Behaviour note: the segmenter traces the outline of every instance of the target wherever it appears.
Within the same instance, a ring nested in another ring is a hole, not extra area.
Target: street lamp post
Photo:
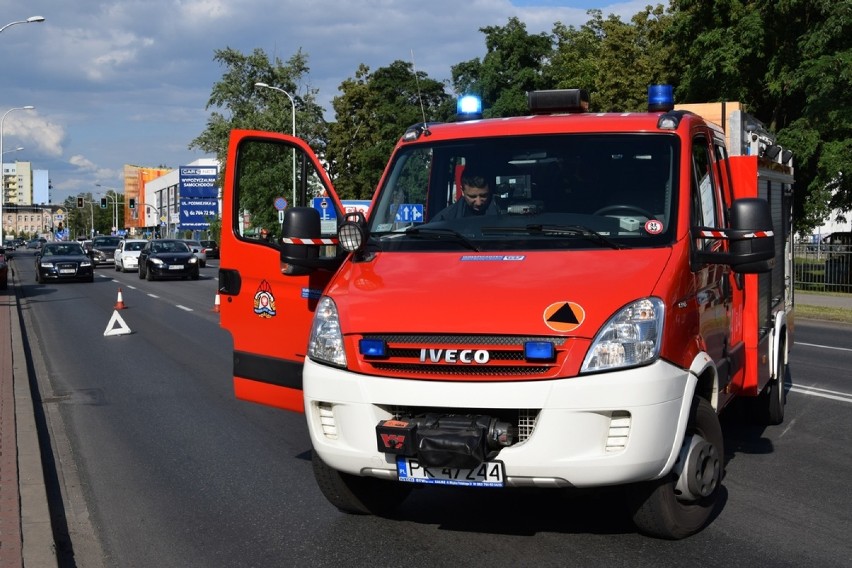
[[[31,110],[36,107],[29,105],[27,106],[11,108],[4,113],[0,119],[0,244],[4,243],[3,238],[3,202],[5,198],[6,189],[5,184],[5,171],[3,167],[3,161],[2,157],[3,153],[3,126],[7,115],[16,110]],[[1,31],[12,24],[7,24],[4,28],[0,28]]]
[[[296,135],[295,110],[295,102],[293,97],[285,90],[281,88],[269,85],[263,82],[256,82],[254,87],[266,88],[280,92],[286,95],[291,102],[292,128],[291,133],[294,138]],[[293,150],[292,167],[292,206],[296,206],[296,150],[294,146]]]
[[[0,28],[0,32],[4,31],[7,28],[14,25],[20,24],[33,23],[37,23],[44,22],[46,18],[39,16],[32,16],[25,20],[15,21],[9,23],[1,27]]]

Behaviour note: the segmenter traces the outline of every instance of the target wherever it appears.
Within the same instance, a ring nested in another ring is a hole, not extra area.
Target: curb
[[[18,289],[13,280],[9,289],[13,292],[8,309],[10,310],[12,361],[12,378],[14,385],[16,440],[22,545],[22,562],[24,567],[49,567],[58,565],[44,476],[40,446],[26,355],[24,348],[18,303]],[[16,275],[14,269],[9,276]]]

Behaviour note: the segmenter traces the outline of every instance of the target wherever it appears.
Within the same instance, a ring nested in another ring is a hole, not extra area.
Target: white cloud
[[[65,0],[0,0],[0,11],[10,22],[36,14],[46,17],[45,23],[16,25],[0,34],[4,64],[0,110],[28,104],[36,105],[38,114],[25,120],[18,112],[7,119],[3,142],[27,147],[15,158],[32,162],[35,169],[49,169],[57,202],[69,194],[89,190],[96,182],[121,188],[123,164],[178,166],[204,156],[186,149],[189,143],[205,129],[208,114],[205,108],[212,86],[225,71],[212,60],[216,49],[232,48],[247,54],[258,48],[285,61],[300,49],[309,57],[309,86],[320,90],[320,103],[328,110],[342,80],[352,77],[361,62],[376,70],[397,60],[413,60],[417,68],[437,80],[450,80],[450,65],[485,55],[483,27],[504,25],[514,15],[526,24],[529,33],[550,32],[555,21],[577,25],[587,21],[585,6],[603,6],[604,15],[615,11],[625,19],[644,7],[644,3],[573,2],[533,0],[473,0],[469,1],[353,0],[346,2],[290,0],[115,0],[108,2],[69,2]]]

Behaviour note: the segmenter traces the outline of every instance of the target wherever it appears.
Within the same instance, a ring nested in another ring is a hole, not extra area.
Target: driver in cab
[[[456,202],[438,213],[431,221],[441,221],[481,215],[499,215],[499,210],[493,198],[493,193],[486,177],[480,172],[469,166],[464,169],[461,180],[462,190],[462,195]]]

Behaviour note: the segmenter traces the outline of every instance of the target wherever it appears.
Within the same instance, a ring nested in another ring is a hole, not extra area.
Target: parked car
[[[124,239],[119,242],[118,246],[115,250],[114,257],[115,270],[123,272],[135,271],[139,269],[138,261],[140,253],[148,241],[143,239]]]
[[[206,258],[207,260],[205,249],[202,245],[200,241],[196,240],[187,239],[183,239],[198,259],[201,267],[206,267]]]
[[[7,258],[3,251],[0,251],[0,289],[7,289],[8,285],[8,265]]]
[[[35,263],[37,282],[42,283],[48,280],[76,280],[90,282],[94,282],[94,268],[92,260],[85,252],[79,242],[63,241],[46,243],[36,254]]]
[[[185,241],[176,239],[155,239],[148,242],[139,253],[139,279],[153,280],[163,278],[180,278],[198,280],[200,273],[200,262]]]
[[[201,240],[200,242],[205,252],[207,259],[219,259],[219,247],[217,242],[213,240]]]
[[[122,238],[118,236],[107,236],[95,236],[92,241],[92,258],[95,267],[105,264],[114,264],[114,254],[117,247]]]

